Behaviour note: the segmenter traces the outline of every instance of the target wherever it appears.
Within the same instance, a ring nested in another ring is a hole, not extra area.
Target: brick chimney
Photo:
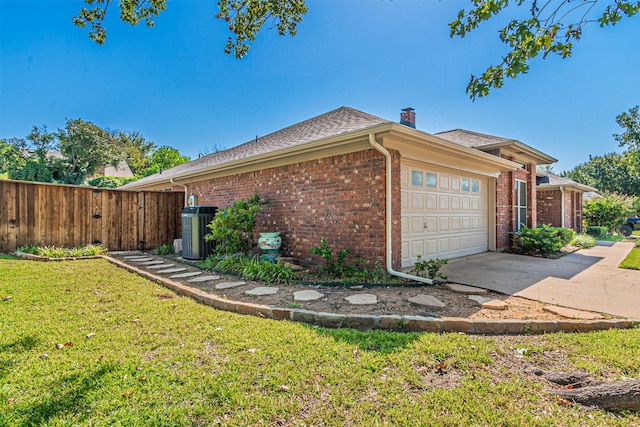
[[[409,107],[401,109],[400,124],[401,124],[414,128],[416,128],[415,121],[415,113],[413,108]]]

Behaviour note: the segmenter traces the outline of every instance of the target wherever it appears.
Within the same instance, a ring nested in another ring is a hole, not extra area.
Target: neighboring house
[[[517,140],[483,134],[460,129],[450,131],[437,133],[436,136],[515,162],[520,166],[516,169],[502,173],[497,179],[496,192],[496,206],[497,224],[496,237],[498,249],[505,249],[511,246],[511,237],[510,232],[519,230],[523,224],[529,227],[534,227],[539,225],[536,189],[536,166],[553,163],[558,160],[529,146]]]
[[[129,166],[125,160],[120,160],[116,166],[108,165],[100,166],[93,175],[92,175],[87,178],[91,178],[99,175],[103,176],[116,177],[133,177],[134,175],[131,170]]]
[[[226,207],[231,202],[257,193],[269,201],[258,220],[258,231],[281,231],[283,239],[283,249],[288,256],[308,258],[310,246],[317,246],[324,236],[335,250],[351,247],[351,256],[386,264],[388,269],[412,267],[417,258],[452,258],[510,247],[510,234],[521,222],[531,226],[537,224],[535,165],[555,162],[553,158],[517,141],[459,130],[433,135],[415,129],[414,109],[403,109],[400,124],[347,107],[342,107],[232,148],[209,155],[126,185],[124,189],[165,189],[169,187],[184,189],[187,195],[197,195],[199,204]]]
[[[569,178],[561,177],[548,172],[537,171],[537,201],[538,217],[537,219],[539,224],[547,224],[556,227],[572,228],[578,233],[582,232],[582,207],[583,197],[585,193],[591,193],[597,190],[592,187],[577,183]]]

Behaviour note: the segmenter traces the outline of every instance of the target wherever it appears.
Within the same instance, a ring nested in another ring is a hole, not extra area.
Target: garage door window
[[[423,173],[419,171],[412,171],[411,174],[411,185],[416,186],[422,187],[423,185]]]
[[[466,178],[463,178],[461,181],[461,190],[464,192],[469,192],[470,190],[470,180]]]
[[[437,175],[433,173],[427,173],[426,176],[426,185],[427,187],[436,188],[437,186]]]
[[[471,192],[474,193],[479,193],[479,181],[477,180],[472,180],[471,187]]]

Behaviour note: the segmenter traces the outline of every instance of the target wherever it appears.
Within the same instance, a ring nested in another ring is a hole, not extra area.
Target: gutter
[[[170,179],[169,177],[169,182],[173,185],[175,185],[183,187],[185,191],[184,192],[184,206],[186,207],[188,204],[188,197],[187,192],[188,194],[188,189],[187,185],[174,182],[174,178],[172,176]]]
[[[385,226],[386,240],[386,269],[389,274],[395,276],[429,284],[434,284],[433,280],[400,272],[393,269],[392,262],[392,230],[391,226],[392,222],[392,197],[391,199],[392,189],[391,166],[392,166],[390,153],[381,145],[375,141],[375,134],[369,132],[369,142],[372,148],[381,153],[385,157],[386,177],[385,194],[386,204],[385,208],[386,214]]]

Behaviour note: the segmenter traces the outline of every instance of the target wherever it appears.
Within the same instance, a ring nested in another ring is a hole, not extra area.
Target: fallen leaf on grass
[[[86,337],[88,339],[94,337],[96,334],[92,332],[92,333],[87,334]]]
[[[289,391],[290,389],[290,387],[286,385],[283,385],[279,386],[280,390],[285,391]]]
[[[440,362],[435,365],[436,370],[436,373],[440,375],[442,375],[446,374],[446,369],[447,367],[445,363],[444,362]]]
[[[123,393],[123,396],[128,398],[132,398],[134,393],[134,391],[132,388],[131,390]]]
[[[2,301],[6,301],[13,298],[12,297],[11,295],[7,295],[2,297]]]
[[[66,342],[62,344],[57,344],[56,347],[58,349],[63,349],[65,347],[71,347],[73,346],[72,342]]]
[[[9,404],[13,403],[15,402],[15,398],[9,398],[5,401]]]
[[[356,346],[353,351],[353,355],[355,359],[358,359],[359,351],[358,352],[358,347]]]
[[[44,353],[43,355],[42,353],[39,357],[42,359],[45,359],[49,357],[48,354]]]
[[[255,348],[251,348],[246,351],[250,353],[254,353],[258,350]]]
[[[571,405],[571,401],[570,401],[566,399],[561,398],[559,395],[555,395],[556,402],[562,405]]]

